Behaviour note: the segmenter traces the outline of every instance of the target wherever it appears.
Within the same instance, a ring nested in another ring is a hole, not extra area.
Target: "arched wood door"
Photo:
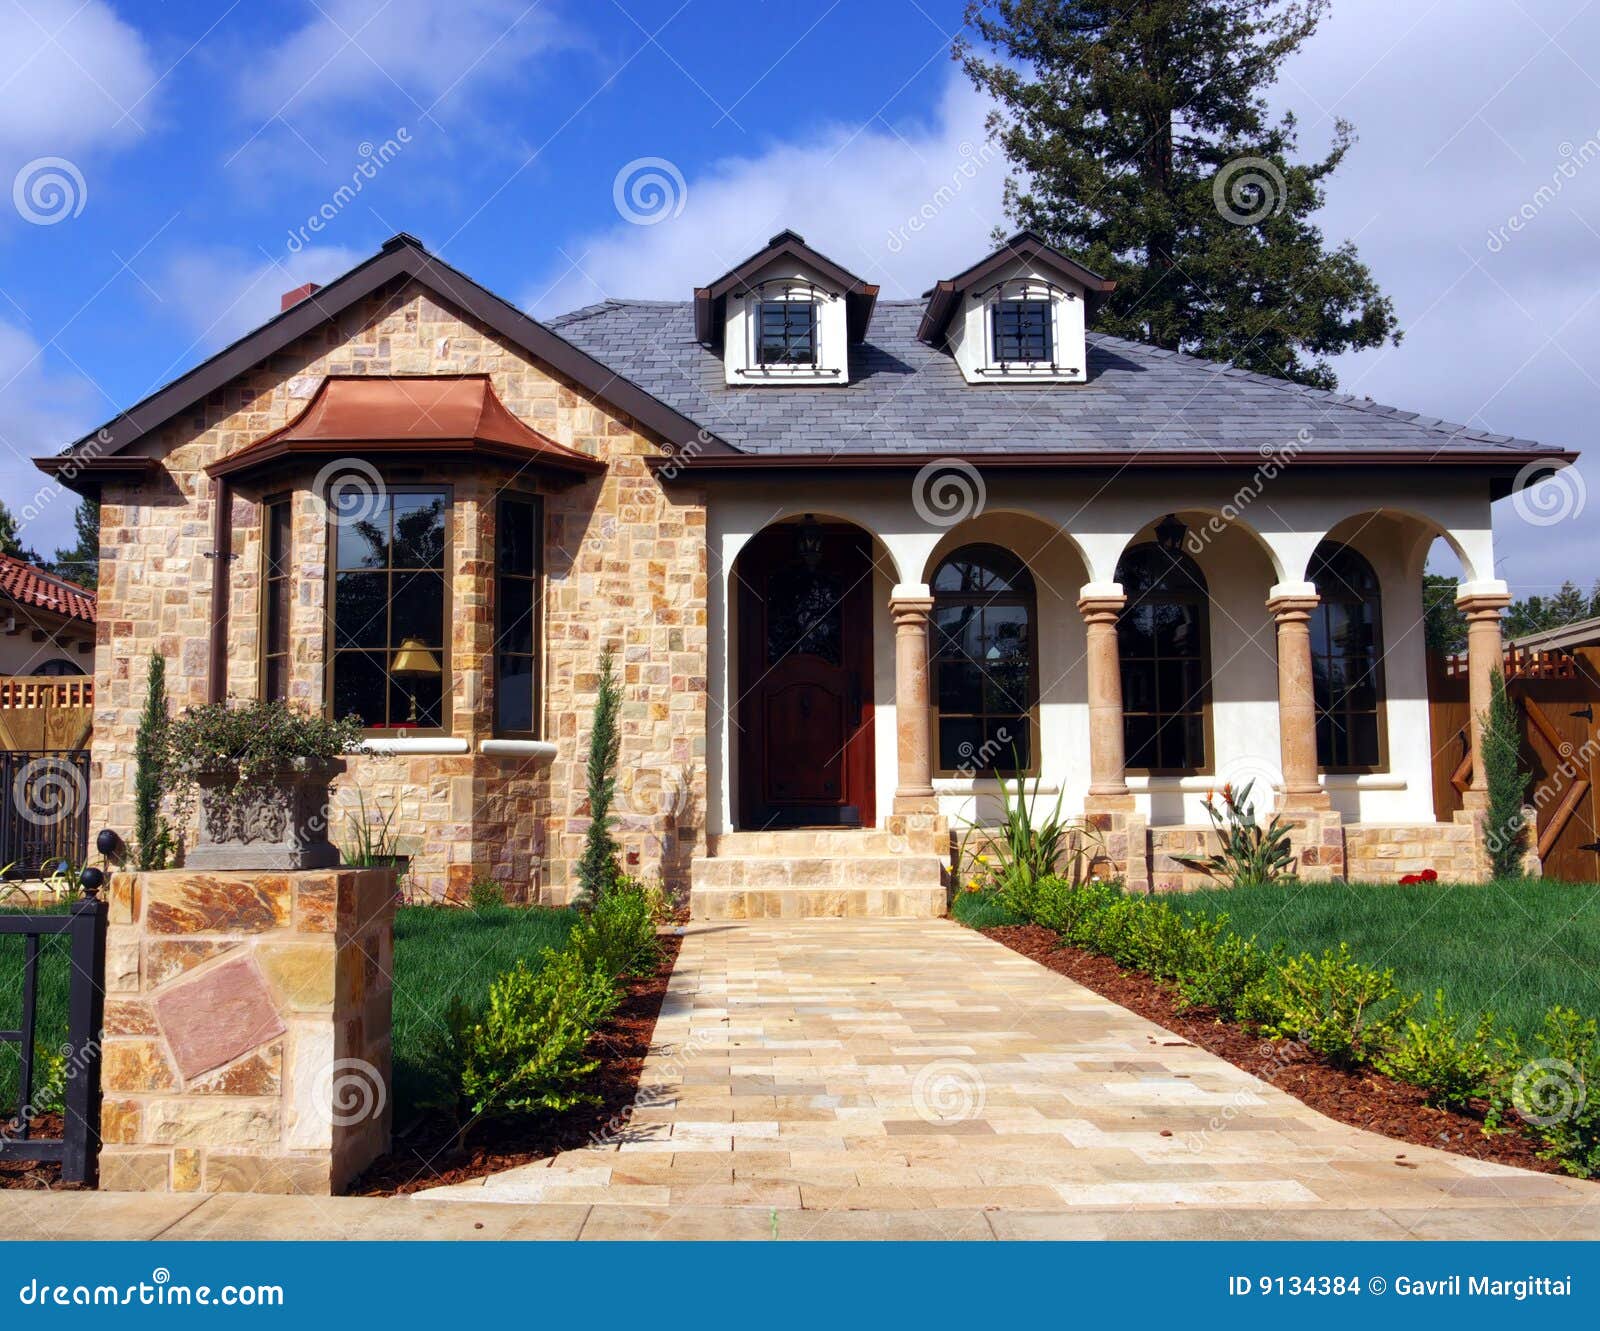
[[[812,548],[802,550],[796,524],[768,528],[751,541],[739,558],[739,682],[740,826],[749,829],[812,826],[871,826],[875,820],[872,720],[872,568],[869,536],[855,527],[825,524],[810,529]]]

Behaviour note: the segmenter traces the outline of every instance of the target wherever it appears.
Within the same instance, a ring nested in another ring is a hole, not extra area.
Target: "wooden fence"
[[[94,686],[91,677],[18,676],[0,678],[0,750],[29,751],[66,751],[86,748],[92,729]]]
[[[1522,725],[1522,759],[1532,776],[1526,800],[1537,809],[1536,838],[1545,876],[1573,881],[1600,881],[1600,730],[1596,726],[1596,703],[1600,701],[1600,648],[1579,647],[1569,651],[1508,651],[1504,666],[1508,695],[1517,706]],[[1461,796],[1472,778],[1467,732],[1470,714],[1465,657],[1429,657],[1429,690],[1436,817],[1447,821],[1462,804]]]

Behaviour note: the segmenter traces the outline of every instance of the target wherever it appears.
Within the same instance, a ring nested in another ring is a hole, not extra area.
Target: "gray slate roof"
[[[1201,359],[1094,332],[1089,333],[1089,380],[1085,385],[994,386],[966,384],[952,358],[915,340],[924,304],[919,301],[879,301],[865,342],[851,348],[850,383],[843,387],[728,387],[720,354],[695,342],[690,302],[609,300],[543,321],[562,337],[741,451],[757,454],[854,453],[955,454],[1124,451],[1195,452],[1279,449],[1307,429],[1311,435],[1300,454],[1369,454],[1375,451],[1502,452],[1509,461],[1546,451],[1536,443],[1424,417],[1351,396],[1311,389]]]

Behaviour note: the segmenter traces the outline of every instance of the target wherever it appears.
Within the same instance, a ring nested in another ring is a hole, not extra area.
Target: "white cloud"
[[[111,415],[110,406],[89,381],[72,373],[53,372],[38,341],[22,327],[0,320],[0,496],[20,522],[22,542],[49,558],[57,547],[72,543],[71,516],[77,501],[32,465],[31,458],[58,451],[96,423],[96,418]]]
[[[881,122],[807,130],[803,144],[777,143],[760,156],[727,159],[687,182],[682,211],[652,226],[625,222],[565,247],[567,254],[524,293],[525,303],[537,313],[553,314],[608,296],[681,299],[761,247],[772,234],[788,226],[804,235],[808,243],[865,279],[881,284],[885,298],[912,296],[989,252],[991,230],[1004,221],[1000,205],[1007,164],[983,134],[987,103],[960,76],[953,74],[929,123],[891,127]],[[649,216],[657,203],[636,171],[641,190],[626,207]],[[675,212],[678,183],[664,170],[668,214]],[[629,164],[620,157],[614,167],[620,174]]]
[[[240,92],[247,109],[265,116],[316,106],[401,97],[424,108],[457,95],[475,84],[505,77],[523,61],[555,42],[559,25],[541,7],[526,0],[457,0],[444,6],[433,0],[394,0],[379,6],[364,0],[325,0],[312,8],[308,21],[275,47],[262,52],[242,74]]]
[[[121,20],[103,0],[0,0],[0,159],[13,164],[34,157],[64,154],[139,136],[153,115],[149,95],[158,80],[146,43],[136,30]]]
[[[243,335],[280,312],[282,294],[310,281],[324,285],[369,256],[342,246],[311,247],[277,260],[226,247],[184,252],[168,262],[152,284],[161,306],[171,311],[194,335],[194,340],[172,369],[174,374],[186,369],[198,353],[207,354]]]

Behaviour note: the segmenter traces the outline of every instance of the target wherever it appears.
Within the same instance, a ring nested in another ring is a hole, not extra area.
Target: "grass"
[[[36,1019],[35,1090],[39,1085],[38,1064],[44,1051],[57,1051],[68,1040],[67,1016],[70,969],[70,941],[67,934],[40,937]],[[0,1029],[19,1030],[22,1012],[25,942],[24,935],[0,935]],[[0,1117],[8,1120],[17,1108],[21,1048],[13,1042],[0,1043]],[[66,906],[43,907],[26,911],[15,907],[0,907],[0,914],[66,914]]]
[[[393,1046],[395,1125],[402,1126],[420,1110],[447,1101],[451,1089],[430,1056],[432,1041],[443,1029],[445,1012],[453,996],[481,1004],[492,981],[522,958],[537,970],[545,948],[560,948],[579,916],[571,909],[493,907],[477,911],[433,906],[403,906],[396,912],[393,990]]]
[[[951,902],[950,913],[955,920],[969,927],[979,930],[994,927],[1026,923],[1024,918],[1012,912],[1001,902],[996,894],[990,891],[963,891],[957,893]]]
[[[1347,941],[1357,960],[1393,971],[1402,988],[1430,997],[1441,985],[1451,1006],[1466,1015],[1491,1010],[1503,1025],[1528,1033],[1538,1029],[1549,1006],[1560,1002],[1586,1016],[1600,1016],[1600,885],[1522,879],[1472,886],[1436,884],[1408,886],[1338,883],[1218,889],[1167,898],[1184,911],[1228,915],[1235,930],[1268,946],[1282,941],[1290,950],[1318,953]]]

